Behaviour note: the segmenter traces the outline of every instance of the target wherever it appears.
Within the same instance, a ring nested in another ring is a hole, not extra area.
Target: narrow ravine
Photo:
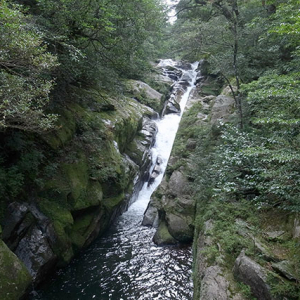
[[[191,70],[183,70],[182,77],[188,78],[189,84],[180,100],[181,114],[169,114],[156,121],[158,129],[155,146],[152,148],[153,168],[159,155],[162,161],[160,166],[162,172],[150,187],[145,183],[136,200],[123,215],[119,217],[115,223],[106,234],[97,240],[65,269],[59,271],[41,290],[33,291],[30,299],[57,300],[64,299],[113,299],[179,299],[184,300],[192,299],[193,289],[191,276],[192,256],[190,247],[186,246],[158,247],[152,241],[154,229],[142,226],[143,215],[153,192],[159,185],[163,177],[182,114],[190,93],[193,88],[197,73],[196,69],[198,64],[194,63]],[[171,60],[166,60],[162,64],[175,64]]]

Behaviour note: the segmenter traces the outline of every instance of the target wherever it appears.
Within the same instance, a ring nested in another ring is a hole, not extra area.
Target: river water
[[[71,262],[67,268],[58,271],[48,283],[40,290],[33,291],[30,300],[84,300],[91,299],[112,300],[173,299],[188,300],[192,299],[192,255],[190,246],[180,246],[158,247],[152,241],[155,229],[141,226],[143,215],[153,192],[161,182],[163,175],[161,173],[150,187],[145,184],[139,194],[137,199],[122,216],[120,216],[106,234],[98,239],[87,249]],[[158,131],[155,144],[152,149],[153,167],[159,154],[162,159],[161,170],[165,170],[180,121],[181,115],[170,114],[157,121]],[[183,75],[188,75],[190,79],[190,85],[182,96],[180,104],[182,112],[184,108],[194,84],[196,76],[197,63],[194,63],[190,71],[183,71]],[[171,60],[165,60],[160,65],[175,65]]]

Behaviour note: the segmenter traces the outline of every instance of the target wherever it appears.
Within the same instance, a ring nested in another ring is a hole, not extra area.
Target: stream
[[[73,260],[68,267],[58,271],[41,289],[33,291],[30,296],[30,300],[81,300],[94,299],[109,300],[170,299],[191,300],[193,295],[192,272],[192,252],[190,246],[178,246],[158,247],[152,241],[155,229],[142,226],[143,215],[146,209],[152,193],[159,185],[163,177],[162,172],[150,187],[145,183],[138,196],[137,200],[114,223],[104,236],[97,239],[92,245]],[[196,78],[196,69],[198,64],[194,63],[191,70],[183,71],[183,76],[190,78],[190,83],[183,95],[180,102],[181,110],[181,115],[175,114],[169,114],[156,121],[158,128],[155,145],[152,149],[152,168],[154,167],[158,154],[162,160],[161,168],[163,172],[166,168],[172,147],[183,111]],[[161,66],[175,63],[169,60],[162,60]]]

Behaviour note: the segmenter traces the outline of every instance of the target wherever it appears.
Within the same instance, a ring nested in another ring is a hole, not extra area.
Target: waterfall
[[[137,200],[131,205],[126,213],[124,213],[128,215],[132,213],[139,213],[143,214],[147,206],[149,201],[152,194],[161,182],[166,168],[179,125],[184,109],[189,97],[191,90],[193,89],[197,74],[196,70],[199,62],[196,62],[191,65],[192,69],[190,70],[183,70],[182,78],[190,78],[189,85],[184,93],[181,98],[180,105],[181,110],[180,115],[174,114],[169,114],[160,119],[156,120],[156,123],[158,130],[154,147],[152,149],[152,164],[151,171],[156,164],[157,159],[158,155],[162,160],[160,167],[161,171],[160,175],[156,178],[153,184],[149,188],[146,182],[139,193]],[[176,66],[176,62],[169,59],[161,61],[159,65],[162,67],[167,66]]]
[[[152,241],[155,229],[141,226],[143,215],[152,194],[162,180],[164,171],[166,168],[172,147],[182,114],[190,93],[194,86],[196,75],[196,70],[198,63],[193,63],[190,70],[182,70],[183,74],[179,80],[184,81],[185,92],[182,94],[180,104],[181,114],[169,114],[157,121],[158,131],[155,144],[152,150],[152,170],[155,166],[158,155],[161,159],[160,167],[162,172],[149,187],[146,182],[140,191],[137,199],[124,214],[120,216],[105,235],[97,240],[84,252],[77,258],[72,261],[68,268],[62,270],[44,291],[39,291],[32,299],[52,300],[79,299],[77,300],[96,299],[110,300],[123,299],[141,300],[148,299],[172,299],[191,300],[193,287],[191,278],[192,256],[190,247],[184,246],[158,247]],[[171,65],[175,67],[175,62],[168,60],[162,60],[161,66]],[[181,88],[179,84],[176,88]]]

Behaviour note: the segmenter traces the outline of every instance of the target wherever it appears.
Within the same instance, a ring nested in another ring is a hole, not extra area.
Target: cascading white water
[[[155,229],[141,226],[143,215],[152,194],[163,178],[162,172],[150,187],[145,183],[139,194],[138,198],[110,229],[105,236],[95,241],[93,245],[72,262],[69,267],[60,272],[44,291],[39,291],[30,299],[51,300],[63,300],[67,299],[82,300],[92,299],[109,300],[126,300],[171,299],[192,300],[192,284],[191,275],[192,257],[190,247],[158,247],[152,241]],[[191,81],[180,102],[181,110],[181,115],[171,114],[164,116],[161,120],[157,120],[158,132],[155,145],[152,150],[154,167],[158,154],[162,159],[161,170],[165,171],[182,113],[194,84],[196,73],[197,63],[194,63],[190,71],[183,71],[183,75],[190,75]],[[176,64],[172,61],[164,60],[161,64]]]
[[[180,103],[180,107],[181,111],[180,115],[174,114],[170,114],[166,115],[161,119],[157,120],[156,122],[158,129],[155,145],[152,149],[152,168],[154,167],[158,156],[159,155],[162,160],[161,168],[162,172],[155,180],[153,184],[149,188],[146,182],[142,189],[139,193],[137,200],[133,203],[125,214],[138,213],[138,212],[143,214],[147,206],[151,196],[155,189],[158,187],[162,180],[165,171],[175,138],[182,115],[191,91],[194,87],[194,84],[197,74],[196,70],[198,65],[198,61],[192,64],[192,69],[187,71],[183,71],[182,77],[187,74],[191,79],[190,84],[187,88],[181,99]],[[167,66],[175,66],[177,63],[169,59],[161,61],[159,65],[162,67]]]

